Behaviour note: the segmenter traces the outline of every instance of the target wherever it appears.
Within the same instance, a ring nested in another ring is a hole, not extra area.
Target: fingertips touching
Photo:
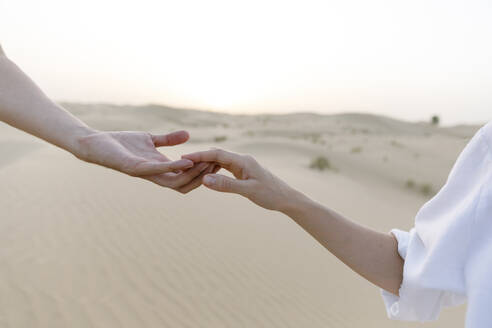
[[[214,147],[214,149],[213,149],[202,151],[182,155],[182,159],[183,158],[191,160],[196,163],[197,162],[212,162],[216,161],[218,152],[222,151]]]
[[[208,165],[203,171],[190,182],[187,184],[181,187],[178,191],[185,194],[197,188],[201,185],[202,185],[202,179],[205,175],[213,172],[214,166],[215,165]]]
[[[194,162],[199,162],[201,157],[199,152],[195,153],[186,154],[181,156],[182,159],[186,159],[190,160]]]
[[[208,165],[207,163],[201,163],[196,165],[192,168],[188,170],[177,175],[176,174],[175,181],[176,183],[178,188],[180,188],[185,185],[189,183],[209,166]]]
[[[188,159],[181,159],[176,161],[170,162],[168,162],[169,166],[174,170],[184,170],[192,168],[194,166],[194,162]]]

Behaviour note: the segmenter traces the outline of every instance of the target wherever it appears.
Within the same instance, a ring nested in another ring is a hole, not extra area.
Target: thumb
[[[220,174],[208,174],[204,176],[203,181],[204,185],[209,188],[216,191],[243,194],[247,191],[247,182],[243,180],[234,179]]]

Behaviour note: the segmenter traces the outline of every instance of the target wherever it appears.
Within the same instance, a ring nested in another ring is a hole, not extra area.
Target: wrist
[[[86,160],[88,155],[87,150],[83,141],[83,140],[89,136],[99,132],[99,131],[92,128],[86,125],[81,125],[73,128],[70,139],[68,152],[69,150],[73,155],[82,160]]]
[[[296,216],[300,213],[306,210],[313,202],[312,200],[302,193],[292,188],[288,193],[286,200],[282,206],[278,210],[282,213],[290,217]]]

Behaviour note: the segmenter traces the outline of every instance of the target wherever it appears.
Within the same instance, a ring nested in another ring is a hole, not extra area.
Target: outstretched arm
[[[51,143],[77,155],[79,146],[77,142],[78,138],[96,132],[81,121],[50,100],[8,57],[1,50],[0,55],[0,120],[31,134],[41,138]]]
[[[197,163],[202,162],[215,162],[235,175],[235,179],[218,174],[207,174],[203,180],[205,186],[216,191],[236,193],[245,196],[258,205],[267,209],[280,211],[290,217],[306,231],[338,258],[356,272],[374,284],[398,296],[403,274],[403,261],[397,251],[397,240],[390,234],[378,232],[351,221],[336,212],[313,201],[301,193],[295,190],[260,165],[251,156],[245,156],[216,149],[182,156]]]
[[[181,131],[166,135],[153,135],[143,132],[102,132],[91,128],[47,97],[26,74],[9,59],[0,47],[0,120],[8,124],[47,141],[70,152],[80,159],[120,171],[129,175],[144,178],[163,186],[169,187],[184,193],[198,187],[201,183],[201,176],[212,171],[214,166],[205,164],[194,166],[190,160],[171,161],[166,157],[157,151],[156,147],[177,145],[186,142],[189,137],[187,132]]]

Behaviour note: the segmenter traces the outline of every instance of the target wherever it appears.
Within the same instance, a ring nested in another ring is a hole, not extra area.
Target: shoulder
[[[488,164],[487,179],[482,179],[484,186],[483,190],[484,188],[490,196],[492,193],[492,121],[490,121],[481,128],[477,133],[481,141],[484,155],[484,162]]]
[[[480,128],[475,134],[468,142],[455,163],[454,168],[466,167],[470,169],[473,168],[475,169],[479,166],[483,166],[486,164],[490,164],[490,160],[492,159],[492,121],[491,121]]]
[[[455,167],[458,168],[464,165],[476,168],[481,165],[482,166],[490,166],[492,163],[492,121],[491,121],[480,128],[475,134],[469,141],[463,150],[455,163]]]
[[[486,143],[490,150],[492,150],[492,121],[491,121],[486,124],[479,130],[478,134],[480,134],[484,142]]]

